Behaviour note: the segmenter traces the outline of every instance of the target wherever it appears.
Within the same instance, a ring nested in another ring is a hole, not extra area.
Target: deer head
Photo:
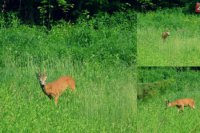
[[[170,102],[168,101],[170,100],[165,99],[166,107],[165,108],[166,110]]]
[[[47,77],[45,72],[43,73],[40,72],[40,71],[36,74],[37,76],[37,77],[40,83],[40,85],[44,86],[45,84],[46,86],[46,81]]]
[[[46,74],[41,74],[39,78],[39,79],[41,85],[45,85],[46,84],[46,80],[47,78]]]

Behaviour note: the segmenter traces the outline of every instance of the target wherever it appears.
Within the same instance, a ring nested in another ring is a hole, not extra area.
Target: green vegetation
[[[200,124],[198,124],[200,113],[198,109],[199,90],[199,68],[149,67],[152,66],[195,66],[200,65],[200,47],[198,44],[200,37],[199,16],[193,14],[184,14],[194,12],[195,0],[160,1],[148,0],[127,0],[123,1],[115,0],[111,1],[103,0],[74,1],[60,0],[46,0],[12,1],[4,0],[0,2],[0,65],[0,132],[41,132],[106,133],[132,133],[136,132],[145,133],[157,133],[179,132],[184,133],[200,131]],[[76,83],[76,89],[73,93],[68,88],[59,99],[58,106],[55,106],[54,101],[49,99],[42,91],[35,73],[40,71],[46,71],[47,77],[47,83],[55,80],[61,76],[72,76]],[[195,98],[197,109],[193,110],[186,108],[184,112],[178,113],[176,107],[165,110],[165,98],[171,101],[185,97]],[[170,30],[170,35],[164,43],[162,39],[161,35],[164,30]],[[136,70],[136,52],[137,54],[137,65],[142,67]],[[164,9],[171,7],[178,7],[175,9]]]
[[[0,27],[1,25],[0,34],[0,76],[0,117],[1,121],[0,126],[0,132],[73,132],[82,133],[111,132],[134,132],[136,129],[136,84],[135,67],[136,41],[136,32],[135,13],[116,13],[111,16],[107,14],[102,14],[88,21],[81,19],[75,24],[70,24],[62,22],[56,25],[49,31],[42,27],[28,26],[20,24],[18,19],[13,16],[8,23],[1,18]],[[76,80],[76,90],[74,93],[68,90],[61,96],[57,108],[54,104],[54,101],[50,101],[43,93],[37,80],[35,73],[40,69],[46,69],[48,78],[47,82],[53,81],[62,75],[70,75]]]
[[[171,132],[182,133],[186,133],[190,132],[195,133],[200,130],[200,125],[198,122],[200,117],[200,113],[199,108],[200,104],[198,99],[200,98],[200,92],[199,85],[200,81],[199,74],[199,70],[194,70],[187,68],[175,68],[165,67],[161,68],[147,68],[139,69],[138,78],[138,82],[140,83],[141,89],[146,89],[148,93],[143,97],[139,97],[137,103],[138,112],[137,115],[137,131],[140,132],[167,133]],[[185,107],[184,112],[178,113],[177,107],[173,107],[165,109],[166,107],[165,99],[169,99],[171,101],[175,100],[181,98],[193,98],[196,103],[196,109],[192,110],[188,107]],[[154,88],[147,90],[147,84],[154,84]],[[167,86],[165,81],[172,81]],[[164,89],[160,86],[165,86]]]
[[[115,12],[131,10],[146,11],[166,8],[179,7],[184,7],[185,11],[188,12],[194,12],[195,4],[198,1],[194,0],[186,0],[166,1],[144,0],[122,0],[124,1],[116,0],[81,0],[77,1],[73,0],[29,0],[25,1],[17,0],[1,0],[0,3],[0,11],[6,16],[7,13],[13,12],[17,13],[19,17],[23,22],[31,24],[42,24],[50,28],[53,23],[59,21],[57,20],[73,21],[79,18],[84,16],[88,18],[90,18],[96,14],[103,12],[103,13],[107,13],[112,14]]]
[[[171,9],[167,10],[153,12],[149,12],[145,14],[140,13],[138,14],[137,39],[138,58],[137,59],[139,66],[196,66],[200,65],[200,48],[199,44],[200,34],[199,35],[200,30],[199,26],[200,18],[198,15],[187,15],[183,14],[181,9]],[[170,36],[166,40],[166,42],[163,42],[161,35],[163,31],[167,30],[167,28],[170,32]]]

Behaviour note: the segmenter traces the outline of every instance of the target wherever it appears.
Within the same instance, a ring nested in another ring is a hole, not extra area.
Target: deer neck
[[[40,88],[45,89],[45,85],[41,84],[39,85],[42,87]]]
[[[45,92],[45,90],[46,84],[41,84],[40,82],[40,85],[43,91]]]
[[[47,87],[46,84],[40,84],[41,87],[44,94],[47,95],[51,100],[52,98],[52,97],[46,90]]]
[[[170,102],[168,105],[169,107],[176,106],[176,102]]]

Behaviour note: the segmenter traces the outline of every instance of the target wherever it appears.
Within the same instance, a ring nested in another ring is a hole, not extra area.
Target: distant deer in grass
[[[195,108],[195,103],[193,99],[191,98],[187,98],[183,99],[179,99],[172,102],[169,102],[169,100],[165,100],[166,102],[167,107],[171,107],[176,106],[178,109],[178,113],[181,109],[183,111],[184,110],[184,106],[188,106],[193,109]]]
[[[166,40],[169,35],[170,37],[170,32],[168,31],[166,31],[162,33],[162,38],[164,43],[165,41]]]
[[[56,80],[57,81],[50,82],[46,84],[46,81],[47,77],[45,73],[41,74],[40,71],[37,75],[40,85],[44,93],[45,93],[51,100],[53,96],[54,97],[55,105],[59,104],[58,103],[59,96],[69,87],[70,87],[73,92],[75,89],[75,82],[71,77],[63,76]]]

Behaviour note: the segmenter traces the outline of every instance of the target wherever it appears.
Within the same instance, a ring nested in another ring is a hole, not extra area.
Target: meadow
[[[199,14],[186,14],[182,12],[182,9],[167,9],[163,10],[158,10],[154,12],[138,13],[137,30],[137,51],[138,55],[137,62],[139,66],[200,66],[200,48],[199,44],[200,34],[199,35],[200,29],[199,25],[200,19]],[[162,33],[167,30],[170,30],[170,35],[164,43],[161,37]]]
[[[138,111],[137,116],[138,119],[137,124],[137,132],[140,133],[152,132],[153,133],[195,133],[199,132],[200,128],[199,119],[200,121],[200,112],[199,108],[200,104],[199,101],[200,97],[199,80],[199,69],[195,70],[190,68],[183,68],[161,67],[155,67],[150,69],[144,68],[139,70],[139,76],[138,81],[140,85],[140,91],[146,89],[148,94],[138,97],[137,104]],[[189,108],[190,107],[185,107],[183,112],[178,112],[178,109],[175,107],[170,107],[166,108],[165,98],[171,101],[182,98],[192,98],[195,100],[196,106],[194,110]],[[147,89],[147,84],[149,85],[148,90]],[[168,81],[168,85],[167,83],[163,81]],[[150,87],[153,86],[153,89]],[[141,96],[141,91],[140,94]]]
[[[0,27],[0,76],[0,117],[1,121],[0,126],[0,132],[73,132],[82,133],[111,132],[132,132],[136,131],[136,114],[137,110],[136,97],[136,70],[135,66],[136,56],[136,17],[135,13],[124,13],[120,12],[112,15],[102,14],[89,20],[81,19],[74,23],[70,23],[60,22],[52,26],[50,31],[43,27],[34,25],[30,26],[22,24],[16,16],[12,15],[6,21],[1,16]],[[45,68],[48,77],[47,82],[52,81],[63,75],[68,75],[73,77],[76,82],[76,91],[72,93],[69,89],[60,97],[58,106],[54,106],[54,101],[49,99],[42,91],[35,74],[40,70],[44,71]]]

